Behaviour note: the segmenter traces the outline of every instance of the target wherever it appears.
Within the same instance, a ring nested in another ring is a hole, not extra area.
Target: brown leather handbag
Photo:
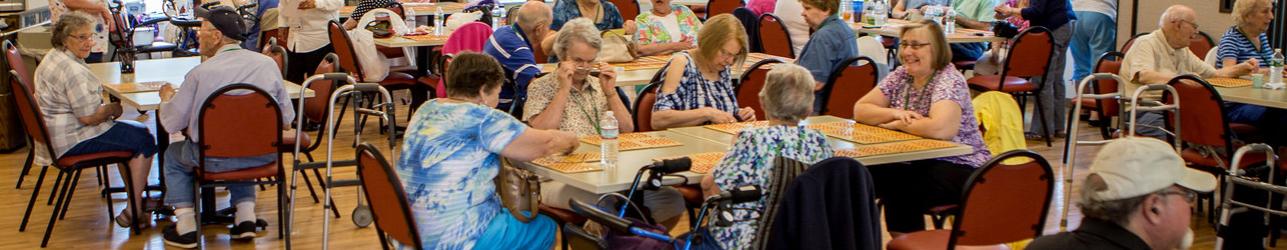
[[[513,166],[508,159],[502,157],[499,172],[495,180],[497,192],[500,196],[504,207],[508,209],[510,214],[520,221],[525,222],[529,222],[537,217],[538,211],[538,205],[540,198],[540,177],[533,173],[527,170]],[[522,211],[529,211],[527,215],[523,215]]]

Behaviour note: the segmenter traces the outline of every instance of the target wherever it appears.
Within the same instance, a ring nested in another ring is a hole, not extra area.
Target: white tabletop
[[[649,84],[651,80],[661,69],[657,68],[650,68],[646,69],[624,70],[618,73],[616,86],[630,86],[645,85]],[[750,53],[741,67],[734,67],[731,73],[731,77],[736,78],[740,77],[746,68],[763,59],[772,58],[778,59],[789,63],[794,61],[794,59],[781,57],[759,53]],[[538,65],[543,73],[551,73],[557,67],[557,63],[545,63]]]
[[[992,32],[988,31],[963,28],[957,28],[954,33],[948,35],[946,38],[949,43],[965,43],[988,42],[995,42],[1004,41],[1005,39],[1000,37],[996,37]],[[899,19],[890,19],[886,25],[879,27],[864,27],[864,24],[848,22],[855,32],[899,38],[899,32],[902,26],[910,24],[910,21]]]
[[[1279,89],[1275,90],[1267,89],[1260,89],[1248,87],[1229,88],[1219,87],[1215,87],[1225,101],[1235,102],[1282,109],[1287,109],[1287,89]]]
[[[187,72],[201,63],[200,57],[181,57],[175,58],[140,60],[135,62],[135,74],[121,74],[119,62],[98,63],[88,64],[89,68],[97,78],[103,82],[104,90],[109,94],[120,99],[122,103],[141,111],[154,110],[159,109],[161,102],[158,91],[129,92],[118,89],[122,86],[134,83],[161,81],[167,82],[177,88],[182,84]],[[302,86],[288,81],[283,82],[291,98],[299,98]],[[306,90],[303,97],[313,97],[313,90]]]
[[[561,182],[586,191],[598,194],[628,190],[637,171],[644,166],[652,163],[654,159],[673,158],[697,153],[714,152],[724,152],[728,150],[728,145],[715,142],[670,131],[645,132],[651,135],[670,138],[684,144],[679,146],[625,151],[621,151],[618,158],[618,166],[614,172],[600,171],[567,174],[529,163],[519,163],[525,168],[541,176],[550,178],[556,181]],[[688,184],[698,184],[704,175],[690,172],[683,172],[678,174],[688,177]],[[599,152],[599,146],[583,143],[575,152]]]

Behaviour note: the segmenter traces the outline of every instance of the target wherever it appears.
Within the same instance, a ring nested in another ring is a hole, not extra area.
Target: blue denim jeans
[[[166,179],[165,203],[180,208],[193,207],[194,169],[199,166],[199,144],[185,140],[170,144],[166,151],[163,171]],[[208,158],[204,167],[206,172],[224,172],[260,166],[277,160],[277,154],[268,154],[260,156],[241,158]],[[256,193],[252,184],[228,186],[231,197],[231,205],[247,201],[254,202]]]
[[[1116,44],[1116,32],[1117,34],[1116,22],[1109,16],[1098,12],[1082,11],[1077,11],[1076,14],[1078,21],[1069,44],[1074,62],[1074,82],[1078,82],[1083,78],[1093,72],[1094,65],[1099,56],[1106,52],[1115,50]]]
[[[138,122],[130,120],[117,120],[110,129],[95,137],[76,144],[62,155],[77,155],[113,151],[129,151],[135,153],[135,156],[141,155],[149,157],[156,153],[158,149],[154,139],[146,126]]]

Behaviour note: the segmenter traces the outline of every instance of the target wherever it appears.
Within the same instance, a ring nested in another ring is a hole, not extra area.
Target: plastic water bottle
[[[865,4],[863,0],[853,0],[851,7],[853,13],[852,20],[846,20],[851,21],[855,23],[864,23],[863,14],[865,11],[864,6]]]
[[[1270,66],[1270,72],[1269,76],[1268,83],[1283,85],[1283,79],[1284,62],[1285,58],[1280,49],[1276,49],[1271,59]]]
[[[495,21],[497,27],[507,25],[507,12],[506,8],[498,3],[495,7],[495,11],[493,13],[493,18]]]
[[[434,19],[435,25],[434,36],[442,36],[444,27],[445,17],[444,13],[441,7],[437,7],[437,8],[434,14]]]
[[[947,8],[946,11],[946,15],[944,18],[944,30],[946,34],[951,34],[955,32],[956,24],[955,18],[957,14],[953,9]]]
[[[888,17],[888,13],[889,7],[885,1],[881,0],[877,0],[874,7],[873,11],[873,15],[875,15],[873,25],[881,26],[885,25]]]
[[[601,126],[600,134],[601,138],[600,149],[601,147],[601,164],[607,172],[614,172],[616,165],[619,151],[617,138],[619,133],[619,124],[612,111],[606,111],[600,122]]]

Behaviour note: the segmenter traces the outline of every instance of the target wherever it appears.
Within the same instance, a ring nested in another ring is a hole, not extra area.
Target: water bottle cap
[[[610,111],[606,111],[605,114],[606,116],[610,116],[610,117],[614,115],[613,111],[609,110]]]

